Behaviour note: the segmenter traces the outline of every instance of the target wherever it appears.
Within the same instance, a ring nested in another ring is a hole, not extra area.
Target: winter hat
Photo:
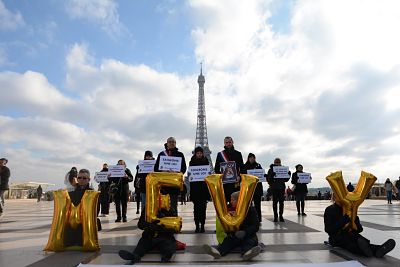
[[[204,151],[202,147],[199,146],[195,148],[194,153],[197,154],[195,153],[200,152],[204,153]]]

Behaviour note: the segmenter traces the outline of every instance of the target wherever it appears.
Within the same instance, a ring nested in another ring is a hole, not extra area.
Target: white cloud
[[[0,30],[14,30],[25,25],[24,19],[23,18],[19,11],[14,13],[13,12],[7,9],[2,0],[0,0]]]
[[[116,2],[112,0],[68,0],[65,5],[67,14],[73,19],[80,19],[87,20],[100,26],[102,30],[106,32],[110,37],[116,38],[128,33],[127,29],[120,21],[118,11],[118,6]]]

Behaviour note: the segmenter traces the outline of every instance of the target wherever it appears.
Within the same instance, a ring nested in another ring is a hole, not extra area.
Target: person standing
[[[354,187],[350,181],[347,186],[348,193],[349,192],[353,192],[354,191]]]
[[[262,182],[258,181],[253,197],[254,206],[258,216],[259,222],[263,221],[262,220],[261,207],[261,200],[263,193],[263,189]],[[249,153],[247,160],[243,167],[243,173],[247,173],[248,170],[257,169],[262,169],[262,166],[258,163],[256,161],[256,157],[253,153]]]
[[[190,182],[190,198],[193,203],[194,207],[193,211],[195,224],[196,228],[195,233],[204,233],[205,231],[206,210],[207,206],[207,202],[210,198],[209,190],[205,181],[197,181],[195,182]],[[194,154],[189,162],[189,166],[198,166],[209,165],[209,161],[204,155],[204,151],[202,147],[195,147]]]
[[[393,189],[393,185],[390,180],[391,179],[387,178],[384,185],[386,191],[388,204],[392,204],[392,197]]]
[[[400,200],[400,175],[397,181],[396,180],[395,186],[397,190],[397,200]]]
[[[1,158],[0,161],[0,216],[2,215],[5,202],[4,201],[4,195],[5,191],[9,190],[9,185],[10,171],[8,167],[6,165],[8,162],[9,161],[5,158]]]
[[[186,205],[186,199],[187,191],[187,187],[185,183],[185,181],[183,184],[183,188],[181,192],[181,205]]]
[[[133,176],[131,172],[127,167],[126,169],[126,164],[124,160],[122,160],[122,159],[118,161],[117,165],[124,165],[125,167],[125,176],[123,177],[110,177],[109,180],[117,185],[117,189],[114,196],[114,200],[116,207],[117,218],[114,222],[121,222],[121,217],[123,222],[127,222],[127,204],[129,200],[129,182],[133,182]],[[122,214],[121,211],[121,206],[122,208]]]
[[[156,172],[165,171],[167,170],[160,170],[160,157],[163,156],[172,157],[176,157],[181,158],[181,160],[180,173],[184,174],[185,173],[187,168],[185,159],[184,154],[180,152],[176,146],[176,139],[173,137],[168,137],[167,142],[164,146],[166,149],[158,154],[154,169]],[[180,189],[176,188],[168,188],[161,190],[166,194],[170,194],[171,208],[174,212],[174,216],[177,216],[178,212],[177,208],[178,202],[178,196],[180,193]],[[170,172],[172,171],[168,171],[166,172]]]
[[[139,166],[137,165],[136,167],[135,182],[136,180],[135,185],[138,184],[140,195],[141,209],[142,211],[145,210],[146,196],[146,178],[148,174],[149,173],[139,173]],[[145,151],[144,156],[144,160],[154,160],[152,151]]]
[[[280,222],[284,222],[283,214],[284,210],[284,198],[286,186],[285,187],[285,182],[289,181],[289,178],[280,178],[276,178],[276,174],[273,170],[274,165],[275,166],[281,166],[281,159],[279,158],[275,158],[274,163],[270,165],[270,169],[268,171],[267,177],[267,181],[270,186],[272,193],[273,202],[274,222],[278,222],[278,209],[277,205],[279,201],[279,220]],[[289,172],[289,176],[290,178],[290,170]]]
[[[99,199],[98,209],[101,213],[102,214],[98,216],[100,217],[106,217],[109,215],[110,199],[110,192],[109,194],[110,186],[110,181],[106,181],[108,182],[100,182],[98,188],[100,192]],[[108,172],[108,164],[104,162],[101,172]]]
[[[291,183],[295,186],[294,191],[294,196],[295,194],[297,212],[298,216],[304,216],[308,215],[304,212],[305,206],[305,199],[308,192],[307,184],[305,183],[299,183],[298,180],[298,173],[303,173],[303,165],[299,164],[295,166],[296,170],[292,175]]]
[[[43,192],[43,190],[40,184],[37,189],[37,202],[40,202]]]
[[[229,136],[224,138],[224,150],[218,153],[216,159],[214,170],[217,175],[223,173],[221,169],[221,163],[230,161],[234,161],[236,165],[236,170],[238,176],[243,172],[243,158],[241,152],[235,150],[233,138]],[[239,190],[240,182],[238,177],[238,181],[235,183],[228,183],[224,184],[224,193],[227,202],[230,198],[231,194],[235,191]]]

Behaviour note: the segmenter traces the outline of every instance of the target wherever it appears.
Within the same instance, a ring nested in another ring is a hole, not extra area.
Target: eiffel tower
[[[209,148],[208,141],[207,133],[206,118],[205,103],[204,88],[205,78],[202,73],[202,63],[201,66],[200,74],[198,77],[199,90],[198,97],[198,103],[197,124],[196,133],[195,148],[199,146],[200,146],[204,149],[204,154],[208,160],[211,168],[211,170],[213,170],[213,166],[211,158],[211,152]]]

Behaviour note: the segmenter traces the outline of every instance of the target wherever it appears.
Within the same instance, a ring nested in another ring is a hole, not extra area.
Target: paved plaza
[[[234,253],[216,260],[202,251],[202,244],[216,244],[215,229],[215,213],[212,203],[208,204],[206,227],[206,232],[201,234],[194,234],[193,207],[192,202],[185,205],[179,205],[179,213],[183,218],[183,224],[182,233],[176,235],[177,239],[187,244],[186,250],[175,255],[170,264],[181,265],[221,265],[262,264],[267,265],[278,264],[322,263],[343,262],[355,260],[367,266],[400,266],[400,203],[396,201],[390,206],[383,200],[366,200],[362,205],[359,211],[359,215],[364,228],[363,235],[370,239],[372,243],[380,244],[389,238],[396,239],[397,247],[383,259],[367,258],[351,254],[340,249],[323,245],[328,236],[324,233],[323,214],[325,207],[329,205],[330,201],[306,201],[306,217],[298,217],[294,202],[285,202],[285,223],[272,223],[272,202],[262,202],[263,221],[258,234],[259,239],[265,246],[261,254],[248,263],[242,261],[239,253]],[[57,253],[42,251],[48,239],[51,226],[53,210],[53,202],[42,202],[38,203],[34,200],[6,200],[4,214],[0,219],[0,266],[76,266],[80,264],[101,265],[125,265],[127,262],[119,258],[117,252],[121,249],[133,249],[141,235],[141,231],[137,227],[138,216],[136,212],[136,203],[128,203],[128,223],[115,223],[115,211],[112,204],[110,217],[101,218],[103,229],[99,234],[101,250],[95,253],[87,253],[72,251]],[[148,264],[157,265],[160,260],[159,254],[148,254],[142,258],[141,264]]]

